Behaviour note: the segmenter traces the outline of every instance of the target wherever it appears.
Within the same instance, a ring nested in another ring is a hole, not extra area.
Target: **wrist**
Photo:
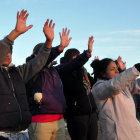
[[[60,45],[58,49],[60,53],[61,52],[64,50],[64,49],[65,48]]]
[[[86,53],[88,57],[91,57],[91,53],[88,49],[86,52]]]
[[[46,40],[45,45],[47,48],[51,48],[52,46],[52,41],[50,41]]]
[[[16,32],[16,29],[15,29],[11,31],[11,33],[7,36],[9,40],[14,41],[21,33],[20,34],[17,30]]]

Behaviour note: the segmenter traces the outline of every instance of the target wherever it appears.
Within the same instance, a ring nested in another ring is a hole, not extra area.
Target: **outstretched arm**
[[[90,56],[92,52],[92,48],[94,41],[93,36],[91,36],[90,38],[89,36],[88,47],[88,52]]]
[[[13,43],[14,40],[20,35],[24,33],[30,29],[33,25],[26,26],[26,22],[29,14],[28,14],[26,10],[23,10],[19,13],[18,11],[17,16],[17,21],[15,29],[12,31],[11,32],[9,35],[2,40],[0,42],[0,65],[2,65],[9,51],[10,47],[12,47]]]
[[[44,44],[40,49],[38,54],[37,55],[37,56],[27,63],[23,65],[18,67],[19,71],[21,76],[25,82],[25,84],[29,80],[37,73],[42,69],[47,62],[51,49],[53,40],[54,38],[54,29],[55,23],[52,24],[53,21],[51,19],[50,23],[48,18],[44,26],[43,31],[45,35],[46,39],[45,43]]]

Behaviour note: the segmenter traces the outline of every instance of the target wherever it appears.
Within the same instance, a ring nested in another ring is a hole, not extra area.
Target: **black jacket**
[[[31,117],[28,107],[26,95],[25,83],[27,83],[36,73],[40,71],[41,68],[45,65],[47,60],[50,53],[50,49],[49,49],[44,46],[41,48],[37,57],[28,63],[26,64],[21,65],[17,67],[12,66],[12,67],[5,68],[2,66],[3,62],[7,55],[12,44],[12,43],[8,38],[4,38],[4,39],[0,41],[0,131],[17,131],[24,130],[28,127],[30,123]]]
[[[1,69],[0,72],[0,105],[1,103],[0,110],[0,130],[3,131],[16,131],[23,130],[27,128],[31,120],[31,115],[28,108],[28,102],[27,104],[25,85],[19,74],[19,73],[15,67],[12,67],[7,70],[5,69]]]
[[[86,53],[86,50],[85,52],[78,56],[77,58],[66,64],[63,64],[56,67],[57,70],[61,78],[63,84],[64,92],[64,93],[66,100],[67,107],[65,116],[68,117],[75,115],[87,115],[92,113],[96,111],[96,107],[93,96],[92,94],[88,95],[85,88],[83,84],[83,77],[84,73],[82,66],[87,62],[89,58]]]

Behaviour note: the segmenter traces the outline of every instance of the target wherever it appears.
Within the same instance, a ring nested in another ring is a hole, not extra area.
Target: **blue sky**
[[[136,63],[140,62],[140,20],[139,16],[140,12],[140,0],[0,0],[0,16],[1,20],[0,25],[0,39],[7,35],[15,27],[16,21],[16,12],[25,9],[29,12],[29,15],[27,25],[32,24],[35,26],[26,33],[22,35],[15,41],[14,46],[13,57],[13,61],[16,65],[23,64],[25,61],[26,57],[30,55],[34,46],[38,43],[45,41],[45,37],[43,33],[43,27],[45,22],[47,18],[52,19],[56,24],[54,32],[55,32],[55,38],[53,42],[53,46],[60,45],[60,40],[59,33],[63,28],[67,27],[71,30],[70,35],[72,38],[71,42],[67,49],[70,48],[77,48],[82,52],[87,49],[88,41],[89,36],[93,35],[95,40],[93,48],[92,56],[88,62],[85,66],[89,72],[93,72],[89,65],[94,57],[95,56],[99,56],[100,59],[108,57],[114,59],[116,59],[119,55],[122,56],[123,60],[127,62],[127,68],[131,67]],[[62,57],[64,53],[57,58],[58,63],[61,56]]]

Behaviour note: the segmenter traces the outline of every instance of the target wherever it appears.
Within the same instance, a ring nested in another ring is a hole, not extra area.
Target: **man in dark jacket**
[[[63,118],[63,114],[65,110],[66,105],[65,98],[64,96],[62,83],[59,75],[55,68],[49,64],[62,52],[64,48],[68,46],[71,39],[70,37],[69,39],[69,34],[70,30],[69,29],[67,33],[67,28],[64,30],[63,28],[62,37],[60,33],[61,43],[59,46],[55,47],[52,48],[47,62],[43,69],[32,78],[26,85],[28,95],[29,103],[30,110],[32,114],[32,122],[29,127],[29,136],[30,140],[65,140],[66,136],[65,135],[65,123]],[[32,55],[25,60],[29,62],[35,57],[38,55],[38,51],[42,45],[44,43],[39,43],[34,47]]]
[[[58,72],[62,81],[64,90],[64,94],[66,99],[67,108],[66,109],[66,117],[68,129],[70,135],[72,140],[97,140],[97,132],[98,130],[97,125],[96,106],[94,101],[93,96],[91,93],[91,84],[89,80],[87,71],[86,70],[83,66],[88,60],[90,58],[92,50],[92,46],[94,41],[92,35],[89,39],[88,46],[88,50],[83,52],[82,54],[76,49],[69,49],[65,52],[64,57],[61,58],[61,65],[56,66],[56,69]]]
[[[12,45],[14,40],[20,35],[24,33],[29,30],[32,26],[32,25],[28,26],[27,28],[26,23],[26,22],[28,15],[27,11],[26,10],[22,10],[19,15],[19,11],[17,14],[17,23],[15,29],[6,37],[2,40],[0,42],[0,105],[1,103],[0,110],[0,136],[2,136],[11,140],[18,140],[19,138],[23,140],[27,140],[28,139],[24,133],[23,135],[23,130],[27,129],[31,121],[31,115],[29,111],[26,94],[25,83],[27,83],[36,73],[40,71],[40,70],[46,63],[51,50],[52,43],[54,36],[53,31],[55,24],[52,25],[52,19],[49,26],[48,24],[49,20],[45,23],[44,28],[44,33],[47,39],[45,40],[47,40],[39,51],[38,56],[27,64],[24,64],[17,67],[11,65],[12,57]]]

